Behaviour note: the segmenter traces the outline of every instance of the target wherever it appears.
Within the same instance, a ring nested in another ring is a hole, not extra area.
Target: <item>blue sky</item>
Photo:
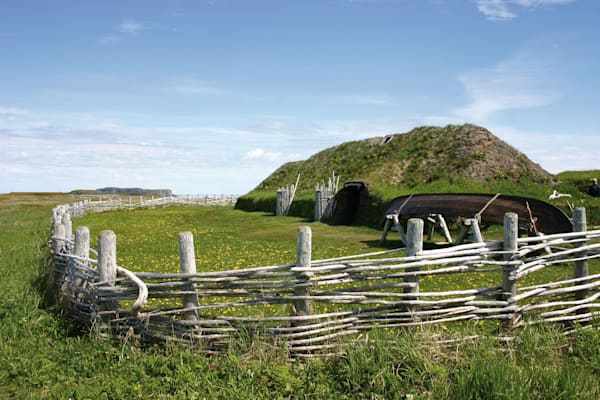
[[[321,150],[347,141],[408,131],[417,126],[474,123],[485,127],[550,172],[599,168],[600,141],[600,2],[595,0],[282,0],[56,1],[0,0],[0,193],[15,191],[65,191],[108,186],[170,188],[176,193],[246,193],[286,161],[305,159]]]

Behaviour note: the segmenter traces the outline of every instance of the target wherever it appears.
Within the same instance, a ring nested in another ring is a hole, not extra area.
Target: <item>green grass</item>
[[[567,339],[553,329],[528,329],[519,341],[502,347],[493,338],[456,343],[445,347],[435,343],[436,330],[422,329],[376,331],[360,336],[339,356],[332,359],[288,363],[284,354],[266,343],[239,342],[226,355],[206,357],[186,348],[140,348],[137,344],[96,340],[87,333],[77,331],[47,299],[44,281],[47,259],[46,241],[49,232],[51,203],[65,201],[60,195],[18,197],[0,196],[0,328],[0,399],[135,399],[139,398],[224,399],[533,399],[596,399],[600,397],[600,332],[582,331]],[[107,213],[75,220],[76,226],[84,222],[92,229],[93,237],[103,228],[117,231],[119,261],[131,256],[131,266],[142,268],[152,265],[177,266],[172,254],[177,254],[177,231],[194,231],[198,255],[203,266],[261,264],[292,259],[297,226],[306,223],[300,218],[277,218],[261,213],[245,213],[228,209],[181,209]],[[334,254],[340,240],[347,244],[343,252],[359,252],[374,248],[373,240],[379,240],[379,232],[364,228],[335,228],[320,224],[311,224],[317,245],[314,258]],[[141,237],[145,251],[152,248],[163,250],[138,264],[133,262],[136,249],[128,249],[131,233]],[[242,246],[245,262],[239,261],[233,252],[226,257],[227,247],[209,238],[218,234],[228,238],[231,246]],[[479,327],[466,325],[458,335],[478,332]]]

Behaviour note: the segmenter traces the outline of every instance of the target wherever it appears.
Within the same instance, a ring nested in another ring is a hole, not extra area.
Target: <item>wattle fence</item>
[[[577,326],[597,328],[598,323],[591,323],[600,316],[600,272],[596,259],[600,257],[600,230],[586,231],[585,208],[576,208],[573,218],[575,232],[519,238],[516,213],[505,215],[503,240],[465,244],[432,250],[423,250],[423,220],[411,219],[407,225],[407,248],[323,260],[311,260],[312,241],[310,227],[301,227],[298,231],[296,264],[289,264],[197,273],[192,234],[186,231],[179,235],[181,273],[132,272],[118,265],[116,254],[116,237],[112,231],[100,232],[97,250],[90,249],[90,235],[87,227],[78,227],[73,236],[71,215],[81,215],[82,206],[57,206],[53,211],[52,247],[55,269],[54,280],[70,317],[106,336],[126,338],[135,337],[144,343],[181,342],[206,353],[223,352],[236,340],[254,338],[285,347],[291,358],[305,358],[336,354],[344,337],[377,328],[394,328],[456,323],[460,321],[496,321],[508,336],[527,324],[557,323],[568,332]],[[557,275],[569,277],[556,281],[551,279]]]

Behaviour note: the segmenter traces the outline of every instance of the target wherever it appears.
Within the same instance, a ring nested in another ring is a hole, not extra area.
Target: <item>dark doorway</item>
[[[362,182],[357,181],[353,182],[349,182],[345,183],[338,198],[339,222],[344,225],[351,225],[356,219],[359,213],[361,203],[361,199],[367,192],[367,186]]]

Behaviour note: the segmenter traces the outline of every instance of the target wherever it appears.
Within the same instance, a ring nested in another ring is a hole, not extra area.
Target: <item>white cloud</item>
[[[497,21],[504,21],[516,18],[518,15],[515,9],[531,9],[541,7],[557,5],[563,5],[576,1],[574,0],[477,0],[476,2],[478,10],[485,15],[487,19]]]
[[[554,132],[550,130],[536,129],[521,129],[506,125],[499,124],[486,126],[491,132],[525,154],[533,161],[552,174],[570,170],[586,170],[597,169],[597,157],[594,151],[589,150],[600,148],[600,132],[593,131],[584,133],[576,131],[567,134]]]
[[[558,91],[555,83],[550,77],[551,73],[549,65],[526,55],[519,55],[491,67],[469,71],[460,75],[458,79],[462,83],[471,102],[467,105],[453,110],[453,114],[471,121],[486,121],[499,112],[507,110],[539,107],[551,104],[558,98]]]
[[[488,19],[493,20],[507,20],[515,18],[517,15],[509,10],[508,3],[504,0],[477,0],[477,6],[479,11],[485,15]]]
[[[28,110],[24,109],[15,107],[4,107],[0,106],[0,116],[26,116],[31,114],[32,113]]]
[[[273,162],[282,162],[287,161],[296,160],[300,158],[300,154],[286,154],[282,152],[274,152],[266,151],[260,147],[255,149],[247,152],[243,159],[253,159],[258,160],[262,159],[267,160]]]
[[[118,25],[117,26],[117,30],[124,33],[129,34],[136,34],[144,29],[144,24],[133,19],[125,19]]]

